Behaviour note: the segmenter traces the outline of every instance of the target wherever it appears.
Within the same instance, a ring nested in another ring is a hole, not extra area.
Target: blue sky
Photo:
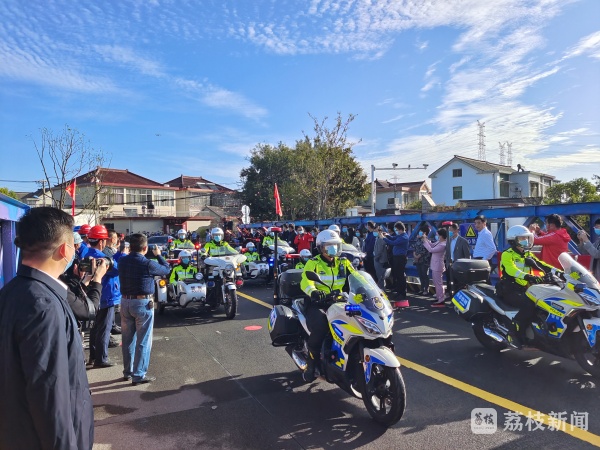
[[[477,119],[485,123],[487,161],[500,163],[499,142],[512,142],[513,167],[520,162],[526,169],[549,173],[564,181],[600,173],[600,0],[586,0],[294,1],[227,1],[155,0],[86,2],[69,0],[5,0],[0,3],[0,180],[35,180],[43,177],[32,139],[39,141],[39,130],[44,127],[59,132],[65,124],[84,133],[94,147],[107,153],[113,168],[126,169],[161,183],[181,175],[201,176],[233,188],[239,187],[239,174],[252,148],[261,143],[292,145],[313,129],[309,113],[318,118],[356,115],[349,134],[356,156],[370,178],[370,164],[381,167],[430,164],[428,170],[397,171],[398,181],[422,180],[456,154],[478,158]],[[20,191],[35,190],[35,184],[0,182],[0,186]],[[394,172],[377,171],[376,177],[392,179]]]

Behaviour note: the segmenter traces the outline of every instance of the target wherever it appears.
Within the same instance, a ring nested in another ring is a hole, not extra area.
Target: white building
[[[468,200],[515,199],[534,197],[540,198],[544,196],[546,189],[556,183],[555,176],[525,170],[518,164],[518,171],[511,167],[456,155],[452,159],[443,165],[429,176],[432,180],[432,197],[436,204],[441,205],[452,206],[459,202]]]
[[[431,190],[425,181],[394,183],[384,180],[375,179],[375,188],[376,194],[375,211],[386,211],[390,213],[400,210],[407,209],[408,205],[415,202],[420,201],[423,194],[430,194]],[[371,204],[371,196],[369,196],[368,204]]]

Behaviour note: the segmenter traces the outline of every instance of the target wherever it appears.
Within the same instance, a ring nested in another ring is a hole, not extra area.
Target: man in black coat
[[[458,224],[454,223],[450,223],[448,230],[448,237],[445,254],[446,274],[447,289],[446,294],[446,298],[452,298],[454,294],[456,294],[461,287],[456,284],[452,275],[452,268],[453,262],[459,259],[471,259],[471,250],[467,240],[464,237],[460,236],[460,228]]]
[[[67,302],[67,286],[57,279],[72,262],[75,253],[72,229],[73,221],[69,215],[56,208],[40,207],[29,210],[20,220],[15,245],[21,249],[21,263],[15,277],[0,292],[0,405],[0,448],[33,450],[45,448],[76,449],[92,449],[94,428],[92,401],[86,374],[81,337],[73,314]]]

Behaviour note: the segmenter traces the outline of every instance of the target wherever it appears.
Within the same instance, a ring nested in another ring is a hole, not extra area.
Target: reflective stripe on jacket
[[[302,275],[300,287],[306,294],[310,296],[312,291],[316,289],[321,290],[328,293],[334,290],[341,291],[345,284],[348,274],[356,272],[350,261],[345,258],[334,258],[332,263],[326,262],[320,254],[305,263],[304,270]],[[312,271],[317,273],[326,286],[309,280],[306,276],[306,271]]]

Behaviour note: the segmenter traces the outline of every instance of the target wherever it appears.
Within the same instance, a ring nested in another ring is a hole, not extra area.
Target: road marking
[[[512,401],[466,383],[403,358],[397,357],[401,364],[405,367],[410,369],[474,396],[508,410],[513,411],[523,416],[540,422],[547,426],[552,425],[554,428],[581,440],[600,447],[600,436],[566,422],[550,416]],[[274,306],[248,295],[238,292],[238,295],[267,308],[271,310]]]
[[[272,309],[273,307],[274,306],[270,304],[262,301],[260,300],[238,291],[238,296],[240,296],[258,304],[265,307],[269,309]]]

